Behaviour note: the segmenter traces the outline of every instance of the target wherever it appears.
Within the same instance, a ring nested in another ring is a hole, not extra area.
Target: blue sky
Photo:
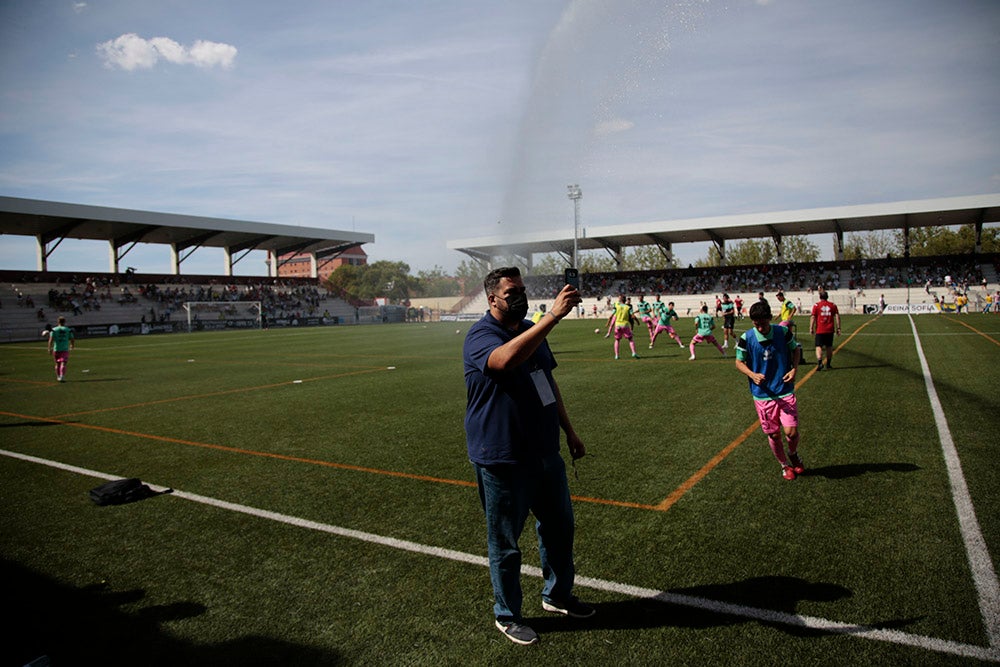
[[[0,195],[367,232],[377,237],[366,249],[372,260],[405,261],[413,271],[455,267],[465,256],[445,248],[450,239],[573,227],[567,184],[581,185],[581,225],[602,225],[1000,192],[1000,2],[987,1],[633,0],[295,0],[279,3],[250,0],[6,0],[0,4]],[[106,245],[66,241],[49,257],[52,270],[106,271]],[[34,240],[0,236],[0,267],[35,269]],[[124,261],[144,271],[167,272],[170,255],[164,247],[138,246]],[[184,273],[221,273],[222,251],[198,250],[181,266]],[[239,274],[264,274],[263,255],[253,254],[236,266]],[[706,247],[675,246],[684,264],[705,256]],[[826,255],[832,243],[817,239]]]

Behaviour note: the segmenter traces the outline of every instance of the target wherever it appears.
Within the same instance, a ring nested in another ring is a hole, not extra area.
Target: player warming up
[[[649,346],[652,349],[659,334],[665,332],[676,341],[679,346],[683,349],[684,345],[672,326],[672,321],[679,321],[679,317],[674,308],[674,302],[669,302],[665,309],[661,309],[656,328],[654,330],[653,336]]]
[[[824,367],[823,361],[825,355],[827,371],[832,369],[833,343],[835,334],[839,335],[841,331],[841,324],[839,312],[837,306],[828,300],[828,293],[822,289],[819,293],[820,300],[813,306],[810,321],[810,331],[815,337],[817,364],[816,371],[822,371]]]
[[[735,306],[734,302],[730,300],[728,293],[724,293],[723,297],[718,306],[718,312],[722,313],[723,321],[724,341],[722,347],[725,349],[729,347],[729,341],[731,337],[735,341],[734,324],[735,326]]]
[[[639,359],[637,353],[631,326],[633,318],[632,307],[626,302],[626,298],[624,294],[618,296],[618,302],[614,304],[614,313],[609,317],[607,325],[608,331],[604,337],[607,338],[611,335],[613,326],[614,338],[613,348],[614,350],[614,359],[619,359],[620,338],[627,338],[633,359]]]
[[[775,295],[779,302],[780,306],[780,318],[779,325],[789,329],[794,335],[796,328],[793,318],[797,311],[796,307],[790,299],[786,299],[783,291],[779,290]]]
[[[790,330],[780,325],[771,325],[771,312],[767,303],[757,302],[750,307],[749,315],[754,327],[743,333],[737,343],[735,368],[749,378],[749,387],[763,432],[775,457],[781,465],[783,479],[792,480],[806,471],[798,452],[799,438],[797,408],[794,386],[798,366],[802,356],[801,347]],[[788,454],[786,455],[781,432],[787,441]]]
[[[707,342],[713,344],[725,358],[726,352],[716,339],[712,333],[715,327],[715,318],[708,314],[708,305],[702,305],[700,313],[695,316],[695,325],[696,333],[689,345],[690,355],[689,360],[696,360],[695,345],[700,342]]]
[[[66,318],[61,316],[58,319],[58,325],[49,332],[49,338],[47,346],[47,352],[53,356],[57,381],[64,382],[67,364],[71,350],[75,349],[75,342],[73,330],[66,326]]]

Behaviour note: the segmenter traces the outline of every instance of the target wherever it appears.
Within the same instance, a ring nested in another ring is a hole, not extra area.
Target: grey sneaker
[[[574,596],[572,596],[566,600],[558,602],[556,601],[543,599],[542,606],[545,611],[566,615],[575,618],[588,618],[592,616],[596,613],[596,609],[592,606],[582,602]]]
[[[500,621],[498,618],[495,622],[497,628],[509,639],[516,644],[525,645],[531,645],[539,642],[539,636],[531,627],[511,621]]]

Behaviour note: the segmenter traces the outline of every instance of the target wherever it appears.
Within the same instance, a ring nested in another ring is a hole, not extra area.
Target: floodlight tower
[[[582,191],[577,184],[567,185],[568,191],[568,198],[573,201],[574,207],[574,232],[573,245],[572,266],[578,269],[578,238],[579,220],[580,200],[582,197]]]

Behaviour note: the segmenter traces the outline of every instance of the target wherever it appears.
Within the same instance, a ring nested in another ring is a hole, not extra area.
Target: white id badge
[[[547,379],[543,370],[536,370],[530,374],[543,406],[547,406],[555,402],[555,397],[552,388]]]

